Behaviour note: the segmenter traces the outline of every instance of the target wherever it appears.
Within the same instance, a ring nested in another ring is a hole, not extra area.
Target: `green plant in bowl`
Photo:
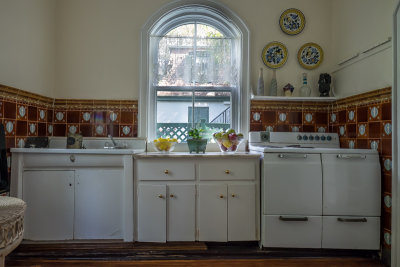
[[[189,151],[191,154],[193,152],[198,153],[202,152],[205,153],[206,148],[208,139],[205,138],[204,139],[202,134],[204,131],[203,129],[195,128],[191,128],[188,133],[189,137],[187,140]]]

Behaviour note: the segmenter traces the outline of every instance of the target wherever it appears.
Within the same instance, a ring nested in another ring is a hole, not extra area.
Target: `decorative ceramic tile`
[[[367,124],[358,124],[357,135],[359,137],[368,137],[367,132]]]
[[[319,126],[317,126],[317,132],[322,133],[323,133],[327,132],[327,127]]]
[[[6,136],[14,136],[15,134],[15,121],[10,121],[6,120],[4,121],[5,127],[5,132]]]
[[[330,119],[331,123],[336,123],[337,121],[337,117],[336,113],[332,113],[330,116]]]
[[[388,136],[391,136],[392,132],[392,124],[389,122],[383,122],[383,131],[382,136],[384,137]]]
[[[98,135],[104,135],[104,126],[102,125],[97,125],[95,128],[95,133]]]
[[[392,163],[391,159],[388,158],[384,160],[384,169],[389,172],[392,170]]]
[[[355,111],[353,110],[349,110],[348,113],[348,122],[355,122]]]
[[[313,124],[314,122],[314,113],[309,112],[305,112],[304,115],[303,120],[303,124]]]
[[[285,123],[289,122],[287,120],[287,113],[285,112],[278,112],[278,123]]]
[[[24,148],[25,146],[25,139],[23,138],[19,138],[18,136],[17,141],[17,147],[20,148]]]
[[[78,125],[69,125],[67,126],[68,132],[68,133],[73,134],[79,133],[78,132]]]
[[[266,126],[265,131],[269,132],[273,132],[274,130],[274,126]]]
[[[37,123],[29,123],[28,126],[29,129],[28,134],[30,136],[36,136],[37,134]]]
[[[252,123],[256,123],[261,122],[261,113],[259,112],[252,112],[251,117],[251,121]]]
[[[370,143],[370,149],[377,150],[379,149],[379,140],[371,140]]]
[[[119,112],[117,111],[110,111],[108,114],[108,119],[110,122],[117,123],[119,122]]]
[[[384,230],[384,236],[383,234],[384,244],[385,246],[390,247],[391,245],[391,232],[389,230],[385,229]]]
[[[65,118],[65,111],[56,111],[55,114],[55,122],[60,123],[60,122],[64,122],[66,121]]]
[[[384,197],[384,202],[385,208],[390,209],[391,209],[392,205],[392,199],[390,195],[391,194],[385,194]]]
[[[39,109],[39,113],[38,120],[41,121],[46,121],[46,111],[42,109]]]
[[[48,134],[51,135],[53,134],[53,125],[49,124],[47,128]]]
[[[291,126],[291,131],[294,132],[300,132],[300,126]]]
[[[22,120],[26,120],[27,118],[27,107],[23,105],[17,105],[17,109],[18,111],[17,115],[17,119]]]
[[[86,111],[82,111],[81,114],[81,122],[83,123],[87,123],[91,122],[92,112]]]
[[[339,135],[341,136],[345,136],[346,130],[345,126],[339,126]]]
[[[380,110],[379,106],[372,106],[370,107],[369,108],[369,118],[370,122],[372,120],[379,120],[381,117]]]
[[[132,125],[120,125],[120,135],[121,137],[125,137],[132,136],[133,132],[132,131]]]
[[[349,140],[348,144],[348,148],[351,149],[355,149],[355,141],[353,140]]]

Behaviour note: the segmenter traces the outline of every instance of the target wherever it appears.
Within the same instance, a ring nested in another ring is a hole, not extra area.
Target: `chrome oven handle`
[[[308,217],[289,217],[279,216],[279,220],[284,221],[308,221]]]
[[[367,219],[365,218],[339,218],[341,217],[337,218],[337,221],[342,222],[367,222]]]
[[[307,154],[278,154],[278,157],[281,158],[302,158],[306,159],[307,158]]]
[[[355,154],[351,155],[339,154],[337,156],[338,159],[366,159],[366,155],[361,154],[353,155]]]

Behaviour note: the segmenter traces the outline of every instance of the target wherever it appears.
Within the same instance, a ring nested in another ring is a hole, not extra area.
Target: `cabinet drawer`
[[[183,161],[159,159],[153,159],[149,160],[136,160],[137,179],[142,180],[195,180],[195,171],[194,162],[188,161],[181,162]]]
[[[28,154],[24,156],[24,168],[51,167],[94,167],[98,166],[105,167],[124,167],[124,157],[120,155],[99,155],[67,154]]]
[[[322,248],[343,249],[355,249],[378,250],[380,247],[380,217],[371,217],[327,216],[323,216]]]
[[[264,225],[263,242],[263,247],[277,247],[300,248],[321,248],[322,218],[321,216],[294,216],[264,215],[262,220]]]
[[[217,160],[201,162],[199,164],[199,179],[202,180],[254,180],[256,175],[256,171],[257,163],[254,161],[247,161],[242,159],[238,160],[233,160],[231,159],[227,160],[221,159],[223,160]]]

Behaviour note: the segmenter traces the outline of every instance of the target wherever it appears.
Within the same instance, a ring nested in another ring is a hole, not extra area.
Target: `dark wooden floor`
[[[360,251],[337,251],[315,250],[261,250],[254,244],[222,244],[195,242],[189,243],[150,244],[146,243],[90,243],[68,244],[23,244],[6,257],[6,266],[52,267],[81,266],[93,267],[146,266],[196,266],[245,266],[298,267],[302,266],[313,267],[321,266],[326,267],[351,267],[355,266],[372,267],[385,266],[378,263],[376,252]]]

